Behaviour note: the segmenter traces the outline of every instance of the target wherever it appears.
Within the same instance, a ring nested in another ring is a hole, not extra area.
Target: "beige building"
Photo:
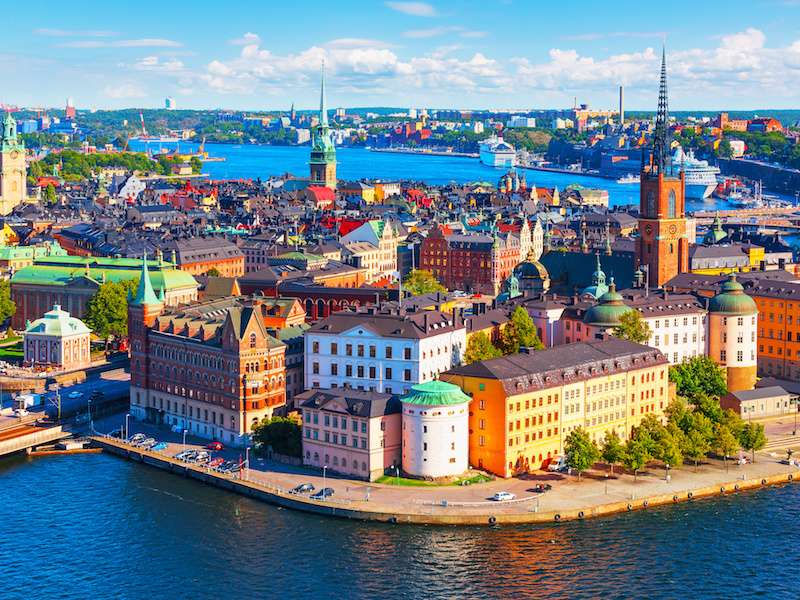
[[[76,370],[85,368],[91,365],[90,350],[90,338],[91,330],[79,319],[72,317],[57,304],[52,311],[45,313],[43,317],[28,325],[23,335],[24,342],[24,362],[25,366],[44,367],[67,370]]]
[[[26,161],[24,144],[17,138],[17,124],[9,112],[3,121],[2,130],[0,134],[0,214],[5,215],[9,214],[14,207],[24,201],[27,197],[26,176]]]
[[[732,409],[745,419],[785,414],[791,414],[797,412],[797,406],[791,402],[797,398],[778,385],[748,390],[730,392],[720,398],[720,405],[723,410]]]

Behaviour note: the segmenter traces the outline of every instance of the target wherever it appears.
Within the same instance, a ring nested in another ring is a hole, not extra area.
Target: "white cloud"
[[[258,35],[248,32],[242,38],[229,40],[228,43],[231,45],[241,46],[256,45],[260,44],[261,39]]]
[[[145,97],[146,95],[142,89],[134,84],[122,84],[117,86],[107,85],[102,92],[105,96],[118,99],[125,98],[136,98]]]
[[[34,35],[61,37],[112,37],[119,34],[112,31],[105,31],[101,30],[95,31],[76,31],[42,28],[38,28],[33,30]]]
[[[412,16],[433,17],[437,16],[437,11],[433,6],[427,3],[419,2],[408,2],[388,1],[383,4],[392,9]]]
[[[183,43],[162,39],[139,39],[137,40],[123,40],[111,42],[87,41],[78,41],[55,44],[56,47],[69,48],[92,48],[123,47],[184,47]]]
[[[434,28],[419,30],[412,30],[403,32],[403,37],[414,38],[419,38],[436,37],[448,33],[458,31],[463,31],[464,27],[454,26],[440,26]]]
[[[162,62],[158,56],[148,56],[138,60],[131,66],[120,64],[121,67],[128,67],[134,70],[141,71],[149,71],[175,73],[182,71],[185,65],[179,60],[172,58]]]

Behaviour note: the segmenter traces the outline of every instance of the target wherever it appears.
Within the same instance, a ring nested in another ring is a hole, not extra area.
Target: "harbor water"
[[[280,509],[107,454],[50,457],[14,456],[0,460],[0,488],[6,515],[0,521],[0,558],[4,567],[1,597],[6,600],[97,598],[135,600],[318,598],[323,599],[451,599],[516,598],[713,599],[725,597],[779,599],[796,597],[792,561],[800,526],[800,486],[788,484],[584,521],[532,526],[474,527],[431,527],[353,522]]]

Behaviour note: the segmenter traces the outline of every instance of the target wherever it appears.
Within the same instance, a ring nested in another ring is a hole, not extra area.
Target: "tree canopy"
[[[471,336],[467,344],[465,356],[465,364],[469,364],[483,360],[499,357],[503,355],[502,351],[493,345],[488,335],[480,331],[478,331]]]
[[[577,427],[568,434],[564,444],[564,450],[566,457],[566,466],[577,470],[579,482],[582,472],[592,466],[600,457],[600,453],[598,449],[591,440],[588,435],[581,427]]]
[[[86,310],[82,320],[100,337],[105,338],[112,334],[124,337],[128,335],[127,324],[128,311],[127,302],[129,291],[135,294],[140,280],[136,278],[132,280],[123,280],[118,283],[109,281],[101,285],[95,294],[86,304]]]
[[[403,281],[403,289],[408,291],[415,296],[435,292],[445,292],[446,290],[435,278],[430,271],[422,270],[414,270],[409,273]]]
[[[16,312],[16,305],[10,298],[10,280],[2,280],[0,283],[0,322],[4,321]]]
[[[500,344],[505,355],[509,355],[518,353],[520,347],[530,347],[536,350],[544,349],[544,345],[539,338],[534,324],[526,309],[522,306],[518,306],[513,313],[509,322],[503,330],[501,336]]]
[[[620,318],[620,324],[614,327],[613,331],[613,335],[619,338],[624,339],[643,344],[647,344],[653,332],[650,330],[649,326],[641,317],[639,311],[630,311],[623,314]]]
[[[265,419],[259,424],[253,426],[253,441],[265,448],[272,446],[274,452],[295,457],[302,457],[302,451],[301,426],[293,420],[276,416],[271,419]]]
[[[693,403],[703,395],[710,397],[714,396],[719,397],[728,393],[726,378],[720,366],[710,357],[704,355],[700,355],[685,360],[679,364],[669,368],[669,379],[677,384],[677,395],[686,397]]]

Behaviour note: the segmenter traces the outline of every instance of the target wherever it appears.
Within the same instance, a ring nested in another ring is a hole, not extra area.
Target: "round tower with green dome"
[[[597,256],[597,267],[592,276],[592,285],[583,290],[582,295],[585,294],[589,295],[594,299],[600,299],[603,295],[609,291],[609,287],[606,283],[606,275],[602,269],[599,254]]]
[[[728,280],[722,287],[721,291],[709,301],[709,332],[718,332],[709,335],[708,355],[727,370],[727,384],[730,391],[739,391],[752,389],[756,383],[757,365],[757,349],[756,336],[758,309],[754,300],[744,292],[744,288],[736,279],[735,274],[731,273]]]
[[[591,308],[584,314],[583,321],[588,326],[592,326],[602,328],[614,327],[621,324],[621,316],[634,310],[634,309],[624,304],[622,295],[617,292],[613,278],[612,278],[609,290],[599,298],[599,303]]]

